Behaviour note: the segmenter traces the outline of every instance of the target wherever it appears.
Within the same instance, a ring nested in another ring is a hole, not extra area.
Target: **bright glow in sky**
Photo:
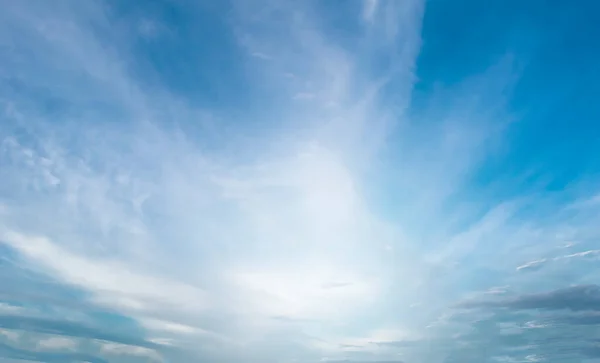
[[[0,0],[0,361],[84,362],[367,363],[600,362],[600,188],[599,23],[600,5],[597,1],[497,0],[199,1],[185,0]]]

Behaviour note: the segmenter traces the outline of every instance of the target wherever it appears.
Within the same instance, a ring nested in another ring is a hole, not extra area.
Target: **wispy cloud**
[[[363,3],[363,17],[366,22],[372,22],[375,15],[377,11],[379,1],[377,0],[364,0]]]
[[[17,341],[20,337],[20,336],[19,332],[7,329],[1,329],[0,331],[0,335],[1,335],[10,341]]]
[[[516,269],[519,270],[524,270],[535,269],[540,268],[543,264],[547,262],[547,260],[545,259],[540,259],[542,260],[538,260],[529,262],[517,267]]]
[[[271,60],[272,58],[272,57],[263,53],[259,52],[252,52],[251,55],[252,56],[256,58],[259,58],[265,60]]]
[[[501,51],[475,71],[462,74],[466,60],[443,77],[437,43],[421,41],[425,1],[362,1],[333,10],[324,2],[236,2],[229,4],[164,4],[135,10],[103,1],[80,2],[64,0],[52,5],[42,2],[12,2],[0,13],[0,242],[1,272],[12,279],[0,293],[13,299],[0,305],[3,344],[0,353],[15,359],[111,361],[131,357],[161,361],[256,361],[423,362],[484,361],[491,356],[538,362],[538,346],[548,346],[545,325],[535,329],[526,322],[545,321],[546,316],[529,316],[535,311],[550,314],[560,310],[595,311],[597,288],[590,273],[560,264],[597,256],[597,194],[572,184],[559,193],[547,192],[543,183],[529,182],[529,170],[513,173],[500,162],[507,154],[518,116],[510,106],[522,69],[518,56]],[[79,315],[77,319],[56,319],[32,307],[42,305]],[[30,351],[17,344],[33,333],[44,352]],[[64,287],[40,292],[25,291],[27,286]],[[456,312],[455,302],[474,297],[462,311]],[[555,249],[575,242],[580,252]],[[115,328],[95,325],[101,319],[114,323]],[[535,280],[546,274],[554,278],[551,282]],[[509,353],[508,346],[530,347]],[[526,333],[536,335],[533,342],[521,337]]]
[[[279,14],[260,18],[261,24],[274,30],[266,34],[253,31],[254,22],[242,7],[236,11],[241,46],[251,49],[247,55],[269,60],[261,78],[282,90],[276,78],[277,72],[294,74],[290,95],[311,95],[316,107],[295,117],[293,109],[282,114],[280,135],[265,135],[247,145],[239,133],[217,150],[203,151],[203,137],[184,135],[189,126],[183,118],[200,113],[196,105],[185,105],[173,91],[149,89],[125,64],[136,60],[127,39],[112,43],[111,11],[101,12],[105,5],[98,3],[61,11],[43,5],[12,5],[6,30],[22,29],[30,39],[9,55],[10,66],[28,92],[44,86],[66,107],[56,111],[65,121],[53,125],[40,104],[49,94],[43,94],[28,107],[23,95],[6,93],[6,123],[12,125],[3,132],[3,159],[9,163],[2,188],[18,199],[6,200],[0,239],[30,263],[56,279],[89,293],[87,303],[114,309],[134,318],[155,339],[176,338],[179,345],[199,339],[218,344],[244,344],[284,327],[269,318],[278,314],[294,319],[337,320],[350,317],[378,299],[386,282],[377,263],[391,234],[368,209],[362,190],[361,169],[368,158],[358,163],[351,156],[379,148],[380,139],[363,146],[363,131],[376,125],[371,117],[379,81],[364,84],[365,75],[357,67],[358,56],[336,45],[319,31],[316,19],[287,6],[279,7]],[[47,60],[29,64],[18,61],[18,53],[35,48],[49,49]],[[52,73],[63,69],[64,78],[34,77],[32,72],[39,67]],[[277,32],[279,17],[289,18],[290,37]],[[88,109],[76,125],[66,120],[75,116],[69,110]],[[230,158],[228,149],[247,152],[250,160]],[[85,24],[89,21],[107,30],[98,34]],[[403,40],[408,48],[419,41],[414,37]],[[405,80],[405,94],[411,90],[412,77]],[[291,133],[287,128],[303,127],[307,132]],[[306,85],[315,90],[315,96],[301,90]],[[43,23],[47,18],[44,33],[35,24]],[[178,120],[176,126],[166,123],[172,117]],[[377,235],[380,247],[369,241]],[[421,20],[406,18],[417,27]],[[109,118],[112,122],[98,123],[99,118]],[[333,281],[344,281],[343,285],[328,285]]]
[[[39,340],[37,345],[39,349],[46,350],[72,350],[76,349],[78,344],[75,340],[64,337],[51,337]]]
[[[529,262],[517,267],[517,271],[523,270],[527,270],[538,269],[542,267],[546,264],[553,261],[557,262],[560,261],[565,261],[573,259],[597,259],[600,254],[600,250],[587,250],[589,251],[584,251],[565,255],[559,256],[553,258],[547,259],[546,258]]]
[[[522,295],[514,298],[497,301],[465,302],[460,306],[465,307],[487,306],[494,307],[504,307],[514,309],[539,309],[558,310],[567,309],[577,311],[598,310],[598,302],[600,299],[600,287],[596,285],[580,285],[556,290],[548,292]]]
[[[150,349],[142,347],[136,346],[131,346],[122,344],[114,343],[101,343],[101,351],[109,356],[135,356],[144,358],[154,362],[162,362],[163,360],[161,356],[154,351]]]

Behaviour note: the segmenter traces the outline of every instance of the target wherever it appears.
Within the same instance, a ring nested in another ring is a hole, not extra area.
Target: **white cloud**
[[[20,306],[0,302],[0,313],[7,314],[11,314],[20,315],[25,313],[29,310]]]
[[[122,344],[98,341],[101,351],[105,354],[109,356],[134,356],[143,357],[148,359],[153,362],[164,362],[162,356],[152,349],[141,347]]]
[[[541,329],[550,327],[550,324],[538,323],[540,322],[533,321],[529,321],[525,323],[524,328],[529,329]]]
[[[91,260],[75,255],[43,237],[27,236],[11,231],[5,231],[0,235],[1,239],[30,259],[50,270],[66,282],[102,294],[108,294],[109,298],[102,301],[106,303],[115,303],[117,308],[122,301],[121,297],[129,298],[134,303],[124,304],[125,307],[129,307],[145,309],[145,304],[151,301],[154,304],[162,304],[199,309],[206,307],[207,299],[203,291],[194,287],[174,281],[170,281],[133,271],[128,267],[113,261]]]
[[[173,345],[174,338],[178,338],[181,339],[182,337],[192,339],[204,339],[219,343],[233,344],[236,343],[232,341],[225,336],[193,326],[166,320],[155,319],[155,318],[140,317],[137,320],[140,325],[148,330],[152,334],[167,334],[173,338],[152,338],[151,341],[161,345]]]
[[[596,257],[600,256],[600,250],[587,250],[589,251],[585,251],[571,254],[562,256],[561,256],[554,259],[568,259],[582,257]]]
[[[420,296],[428,282],[421,251],[410,240],[405,223],[383,219],[373,207],[369,188],[381,182],[371,176],[384,167],[377,157],[394,125],[408,126],[395,136],[404,151],[395,171],[385,171],[395,185],[383,185],[407,195],[401,210],[426,222],[460,184],[490,132],[484,119],[476,126],[461,121],[481,115],[448,113],[444,127],[429,129],[403,115],[388,115],[387,106],[403,110],[409,105],[415,60],[418,54],[422,1],[371,3],[371,25],[357,54],[349,52],[320,30],[307,4],[297,3],[298,9],[282,3],[274,19],[267,9],[258,13],[240,2],[236,10],[239,38],[250,57],[269,58],[269,62],[254,62],[252,71],[261,87],[271,87],[291,101],[275,110],[282,118],[272,130],[250,141],[234,133],[219,149],[207,151],[202,142],[222,135],[216,132],[198,136],[164,126],[165,120],[194,120],[203,112],[166,91],[155,93],[139,85],[123,66],[126,59],[119,58],[128,45],[117,41],[109,50],[85,26],[86,20],[71,11],[46,16],[77,17],[72,33],[60,27],[50,29],[64,38],[47,38],[32,27],[42,16],[32,15],[25,27],[51,52],[49,72],[60,64],[75,73],[82,69],[91,77],[61,79],[73,89],[55,89],[78,108],[87,109],[80,89],[95,95],[114,108],[124,109],[127,116],[110,124],[97,123],[95,112],[86,121],[47,132],[43,112],[16,107],[36,127],[29,135],[38,147],[32,148],[26,141],[9,139],[8,151],[14,158],[9,178],[16,183],[36,181],[36,193],[24,193],[22,203],[7,205],[0,221],[2,240],[55,278],[90,292],[90,302],[117,309],[137,319],[156,338],[176,344],[193,340],[223,344],[259,342],[270,334],[291,330],[317,336],[321,343],[302,345],[329,351],[341,350],[340,346],[395,338],[370,332],[379,325],[391,326],[400,322],[373,321],[367,329],[358,323],[365,311],[389,310],[386,299],[393,285],[396,301],[425,301],[435,290]],[[445,261],[456,254],[470,252],[481,237],[494,232],[506,219],[501,207],[467,233],[451,236],[448,251],[435,251]],[[394,67],[374,75],[362,72],[361,64],[375,50],[393,53]],[[396,91],[393,106],[381,100],[379,92],[393,79]],[[311,108],[295,109],[294,97],[309,91]],[[339,325],[346,323],[361,332],[340,333]],[[327,283],[346,282],[345,288],[325,289]],[[395,312],[410,321],[418,313]],[[211,323],[209,317],[220,317],[225,323]],[[326,325],[328,329],[315,329],[313,321]],[[270,31],[254,31],[256,23]],[[76,139],[75,146],[61,142]],[[384,33],[384,43],[374,41]],[[107,22],[98,14],[99,24]]]
[[[517,267],[516,270],[523,270],[535,268],[539,267],[544,264],[549,260],[545,259],[539,259],[541,260],[537,260],[526,263]]]
[[[406,330],[395,328],[390,329],[378,329],[368,332],[368,334],[364,336],[345,340],[346,344],[352,344],[365,347],[370,346],[380,347],[386,343],[390,343],[402,341],[413,341],[420,337],[416,334]]]
[[[545,264],[552,261],[561,261],[579,258],[599,259],[598,258],[600,255],[600,250],[587,250],[589,251],[584,251],[556,257],[552,258],[545,258],[529,262],[517,267],[516,270],[524,270],[536,268],[540,267]]]
[[[317,319],[324,321],[345,317],[370,303],[374,302],[380,295],[380,285],[378,281],[362,277],[353,277],[354,272],[346,266],[342,269],[336,268],[330,261],[306,260],[299,265],[277,266],[269,271],[261,268],[257,271],[249,270],[242,270],[234,274],[233,278],[245,291],[249,291],[256,296],[264,296],[264,303],[260,303],[260,309],[265,316],[282,316],[299,319]],[[330,281],[342,278],[352,283],[342,289],[324,289],[323,285]],[[307,269],[301,268],[303,264]]]
[[[45,59],[11,66],[6,72],[29,75],[22,80],[66,100],[82,113],[77,120],[46,120],[44,112],[15,95],[6,122],[16,128],[26,125],[18,140],[10,128],[0,130],[2,160],[11,165],[0,173],[11,197],[0,201],[0,239],[29,262],[58,280],[87,291],[91,303],[112,308],[135,318],[149,333],[150,339],[165,345],[215,346],[264,344],[272,337],[288,334],[309,349],[344,355],[343,345],[381,351],[382,347],[373,343],[415,338],[447,302],[446,294],[462,280],[460,260],[473,255],[474,264],[489,262],[484,252],[503,246],[518,246],[538,226],[533,222],[524,227],[512,221],[520,203],[500,203],[485,207],[453,204],[457,194],[493,147],[507,116],[493,112],[505,101],[506,79],[513,77],[510,65],[494,68],[483,75],[435,95],[449,105],[413,120],[405,111],[410,102],[424,5],[422,1],[366,1],[356,20],[369,22],[359,48],[350,52],[319,28],[320,23],[307,3],[270,3],[259,11],[240,0],[233,12],[238,37],[248,56],[269,61],[253,62],[250,76],[261,92],[271,91],[276,102],[271,112],[260,115],[263,133],[254,132],[252,124],[238,133],[229,131],[235,121],[218,119],[220,110],[207,111],[165,89],[147,87],[125,66],[132,61],[126,38],[117,37],[95,3],[72,2],[73,8],[53,9],[39,1],[30,12],[26,2],[13,2],[0,19],[16,13],[21,21],[1,24],[0,34],[21,29],[31,42],[21,45],[26,51],[44,49]],[[363,64],[382,51],[391,53],[393,67],[364,72]],[[158,360],[156,353],[146,349],[105,343],[105,353],[144,355]],[[514,269],[516,256],[506,247],[498,260]],[[391,104],[380,95],[381,90],[393,83],[395,97]],[[372,201],[390,190],[398,198],[381,204]],[[107,39],[100,39],[86,24],[99,24]],[[505,293],[503,288],[491,288],[489,294]],[[444,325],[444,317],[429,327]],[[189,130],[201,122],[200,132]],[[398,150],[389,151],[392,140]]]
[[[0,336],[2,336],[4,337],[10,341],[15,342],[19,340],[22,334],[21,332],[13,330],[7,329],[0,329]]]
[[[171,332],[181,334],[190,334],[197,333],[198,329],[187,325],[169,322],[156,319],[140,319],[139,321],[143,327],[154,330]]]
[[[45,350],[62,350],[60,351],[69,350],[75,350],[79,345],[77,340],[75,339],[65,337],[61,337],[55,336],[57,337],[50,337],[38,340],[37,343],[38,348]]]
[[[487,294],[498,295],[505,294],[508,292],[509,286],[500,286],[498,287],[493,287],[487,290],[486,293]]]

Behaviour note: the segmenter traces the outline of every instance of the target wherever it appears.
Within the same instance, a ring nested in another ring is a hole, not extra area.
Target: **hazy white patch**
[[[484,293],[494,295],[499,295],[507,293],[508,291],[509,286],[500,286],[496,287],[493,287],[489,289]]]
[[[151,349],[143,347],[128,345],[116,343],[99,341],[100,345],[101,352],[107,355],[130,356],[134,356],[143,357],[156,362],[163,362],[163,359],[161,355],[155,351]]]
[[[352,283],[350,282],[329,282],[322,285],[322,288],[327,289],[331,289],[344,288],[352,285]]]
[[[295,94],[293,97],[294,100],[308,100],[313,99],[317,96],[313,93],[305,92],[302,92]]]
[[[402,329],[392,328],[390,329],[378,329],[368,332],[365,336],[347,337],[340,341],[340,345],[347,346],[352,346],[363,349],[363,350],[378,351],[386,347],[392,348],[394,343],[402,341],[413,341],[420,338],[419,336],[414,333]]]
[[[369,23],[373,21],[373,19],[376,14],[378,7],[379,0],[363,0],[363,7],[362,14],[363,20]]]
[[[75,350],[79,345],[77,340],[72,338],[62,337],[56,336],[38,340],[37,345],[39,349],[48,350]]]
[[[0,328],[0,336],[4,337],[10,341],[15,342],[19,340],[22,334],[21,332],[13,330],[8,329]]]
[[[525,361],[528,362],[541,362],[547,360],[543,357],[538,355],[533,354],[535,355],[528,355],[525,357]]]
[[[436,264],[441,262],[448,263],[460,258],[470,253],[478,247],[479,243],[483,240],[491,239],[496,232],[505,228],[514,208],[512,204],[507,202],[495,206],[473,224],[459,233],[452,235],[450,241],[441,248],[428,256],[428,260],[432,263]]]
[[[264,60],[271,60],[272,58],[272,57],[264,53],[258,52],[252,52],[251,55],[252,57]]]
[[[160,37],[160,36],[165,33],[169,31],[163,24],[156,21],[150,18],[143,18],[138,21],[137,26],[137,30],[141,37],[147,40],[154,40]]]
[[[14,305],[7,303],[0,302],[0,313],[6,314],[17,315],[21,315],[27,313],[29,309],[20,306]]]
[[[509,356],[494,356],[496,357],[492,357],[491,359],[498,362],[507,363],[521,363],[521,361],[513,357]]]
[[[157,319],[139,319],[140,324],[145,327],[152,330],[160,330],[168,332],[178,333],[183,334],[192,334],[198,331],[196,328],[182,324],[159,320]]]
[[[0,230],[0,238],[27,257],[50,269],[62,278],[68,283],[97,291],[101,294],[108,294],[115,299],[117,307],[122,307],[119,303],[123,297],[127,301],[139,300],[139,305],[128,303],[129,307],[144,309],[150,304],[166,304],[188,309],[201,309],[207,306],[208,302],[205,293],[201,290],[179,282],[153,277],[148,274],[141,274],[116,261],[91,260],[74,254],[44,237],[28,236],[12,231]],[[97,300],[111,305],[114,300],[108,299]]]
[[[301,319],[339,319],[350,314],[376,299],[379,294],[378,282],[367,277],[353,276],[352,272],[337,268],[325,261],[321,262],[310,262],[312,268],[308,271],[293,267],[286,269],[279,267],[271,271],[267,270],[242,270],[232,276],[233,280],[242,288],[255,296],[264,296],[259,305],[255,305],[264,316],[283,316]],[[335,279],[339,277],[351,282],[341,288],[323,288],[330,281]]]
[[[523,333],[523,329],[521,325],[517,323],[513,322],[501,322],[496,325],[499,329],[500,334],[505,335],[510,335],[521,334]]]
[[[522,345],[510,347],[505,348],[509,351],[524,351],[533,349],[538,348],[538,345],[532,344],[528,345]]]
[[[173,346],[175,342],[175,340],[171,338],[149,338],[148,341],[158,345],[169,346]]]
[[[550,326],[550,324],[546,324],[534,321],[529,321],[525,323],[524,328],[531,329],[539,329],[546,328]]]
[[[600,193],[599,193],[587,197],[579,199],[565,207],[565,209],[570,210],[582,210],[596,208],[600,206]]]

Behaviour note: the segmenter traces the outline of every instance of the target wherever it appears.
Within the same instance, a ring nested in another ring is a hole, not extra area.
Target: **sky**
[[[599,2],[591,0],[396,0],[298,1],[88,0],[0,0],[0,362],[62,362],[369,363],[600,362],[600,109]]]

